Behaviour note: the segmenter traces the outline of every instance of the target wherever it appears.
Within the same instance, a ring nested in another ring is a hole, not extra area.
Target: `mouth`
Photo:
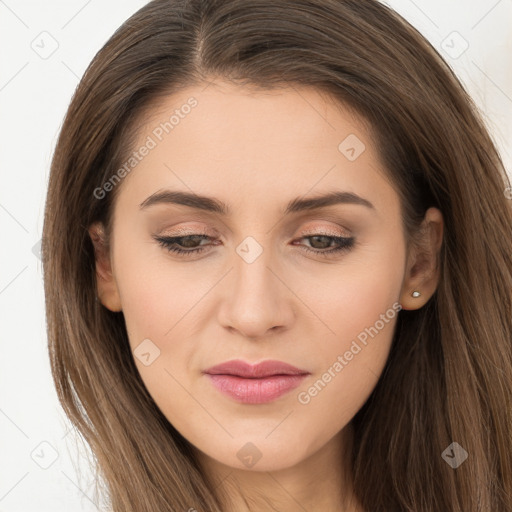
[[[311,375],[309,372],[280,361],[264,361],[256,365],[252,365],[240,360],[232,360],[210,368],[204,372],[215,388],[237,402],[248,404],[261,404],[273,401],[299,386],[306,376]]]

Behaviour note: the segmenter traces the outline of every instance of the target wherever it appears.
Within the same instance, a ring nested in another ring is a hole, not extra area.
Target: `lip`
[[[281,361],[269,360],[253,365],[240,360],[232,360],[210,368],[204,372],[215,387],[220,391],[236,401],[248,404],[254,404],[267,403],[273,401],[297,387],[310,372],[303,370]]]

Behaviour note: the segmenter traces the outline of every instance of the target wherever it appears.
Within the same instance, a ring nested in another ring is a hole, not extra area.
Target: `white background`
[[[85,450],[77,442],[56,399],[47,355],[41,265],[37,252],[42,230],[44,205],[51,156],[64,115],[76,85],[92,58],[123,21],[147,2],[140,0],[119,1],[77,0],[48,0],[42,1],[0,0],[0,47],[2,51],[0,70],[0,224],[1,228],[0,281],[1,342],[0,347],[0,512],[54,512],[95,511],[102,508],[92,489],[93,476],[88,468]],[[388,3],[422,32],[450,63],[484,112],[489,127],[510,173],[512,158],[511,130],[512,110],[512,0],[393,0]],[[55,52],[49,56],[42,54],[58,44]],[[470,45],[460,57],[465,44]]]

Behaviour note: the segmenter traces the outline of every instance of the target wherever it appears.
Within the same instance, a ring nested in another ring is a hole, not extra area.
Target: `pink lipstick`
[[[248,404],[261,404],[273,401],[300,385],[303,379],[311,373],[280,361],[269,360],[253,365],[240,360],[232,360],[210,368],[204,372],[209,378],[213,385],[220,391],[238,402]]]

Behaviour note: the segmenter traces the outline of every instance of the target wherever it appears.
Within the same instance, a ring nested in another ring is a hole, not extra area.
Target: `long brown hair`
[[[266,89],[304,84],[329,93],[334,101],[352,108],[369,123],[381,156],[401,201],[404,231],[411,243],[427,208],[434,205],[443,213],[445,228],[440,257],[440,286],[421,310],[400,311],[388,362],[374,391],[353,420],[355,435],[351,462],[356,495],[366,510],[373,512],[509,512],[512,508],[512,282],[511,203],[503,192],[511,184],[498,153],[473,102],[452,71],[425,38],[391,9],[373,0],[153,0],[121,26],[91,62],[71,101],[53,158],[44,220],[43,257],[49,349],[54,380],[63,409],[91,447],[115,512],[159,512],[175,510],[222,511],[218,491],[202,472],[190,445],[161,413],[143,384],[133,361],[122,312],[114,313],[96,304],[95,252],[86,228],[100,220],[110,229],[113,205],[121,185],[99,200],[93,191],[108,181],[129,154],[139,120],[155,99],[215,77]],[[454,470],[441,455],[455,441],[468,452],[468,459]]]

